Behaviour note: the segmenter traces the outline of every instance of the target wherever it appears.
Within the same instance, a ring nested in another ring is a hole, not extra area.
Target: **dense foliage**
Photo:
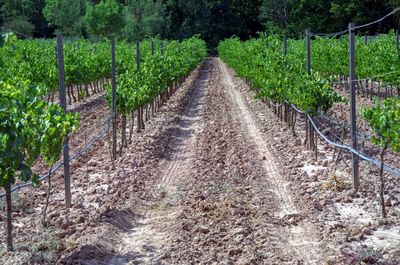
[[[400,85],[400,55],[396,47],[395,34],[391,33],[366,39],[360,36],[356,37],[356,71],[358,79],[368,78],[377,81],[381,81],[388,85]],[[326,77],[349,76],[349,57],[348,48],[349,38],[347,34],[339,38],[317,38],[311,41],[311,50],[312,70]],[[288,60],[297,61],[304,65],[306,56],[305,40],[289,40],[289,47],[290,51],[288,55]]]
[[[155,97],[186,75],[200,63],[206,57],[206,47],[204,41],[197,38],[193,38],[180,42],[176,41],[164,42],[164,46],[163,53],[158,52],[151,56],[150,49],[141,49],[141,63],[140,70],[136,69],[134,55],[135,50],[130,49],[130,44],[124,42],[118,45],[117,50],[117,56],[123,54],[118,63],[117,90],[117,112],[126,115],[140,107],[151,102]],[[108,86],[107,93],[107,97],[111,105],[111,86]],[[150,47],[150,42],[142,42],[143,47]]]
[[[353,0],[349,1],[339,0],[314,0],[304,1],[282,0],[258,0],[252,1],[234,0],[77,0],[2,0],[0,4],[0,24],[5,28],[14,30],[28,36],[43,37],[51,37],[55,31],[61,31],[64,35],[89,37],[99,35],[108,35],[110,31],[110,25],[114,24],[113,33],[120,33],[126,38],[132,40],[138,37],[153,37],[158,35],[166,39],[184,39],[199,33],[211,47],[216,47],[221,39],[228,38],[235,35],[243,40],[255,35],[261,31],[280,34],[287,32],[290,36],[299,37],[307,27],[314,32],[332,32],[342,30],[351,22],[358,24],[366,23],[381,17],[400,5],[400,0]],[[391,28],[398,26],[398,16],[368,28],[364,33],[373,34],[377,32],[386,32]],[[116,18],[112,23],[108,23],[111,16]]]
[[[343,99],[329,86],[329,82],[316,72],[312,72],[310,76],[307,74],[303,63],[298,60],[292,60],[283,54],[283,50],[282,41],[274,36],[267,37],[263,35],[259,39],[255,39],[243,42],[236,38],[230,39],[221,43],[218,48],[220,57],[230,66],[235,69],[238,75],[250,81],[253,88],[258,90],[257,97],[269,99],[275,102],[283,103],[286,101],[295,105],[305,112],[314,115],[321,111],[325,112],[331,108],[334,102],[342,101]]]
[[[57,64],[55,48],[55,40],[14,40],[0,48],[0,66],[2,70],[0,73],[0,79],[10,82],[14,80],[28,80],[36,86],[40,87],[40,93],[45,95],[58,89],[58,79]],[[110,55],[109,42],[105,41],[92,44],[86,40],[74,40],[76,41],[66,42],[64,46],[65,76],[69,102],[79,100],[90,95],[89,88],[90,84],[93,92],[98,89],[97,81],[110,77]],[[72,89],[73,85],[77,88]]]
[[[400,98],[390,98],[383,101],[383,102],[377,99],[374,106],[361,109],[363,116],[369,124],[374,133],[373,141],[377,144],[382,147],[380,158],[381,158],[380,177],[380,199],[383,217],[387,216],[384,197],[385,187],[385,180],[383,172],[384,162],[384,155],[388,148],[390,148],[396,152],[400,152]]]
[[[310,0],[304,1],[282,0],[263,0],[260,10],[260,19],[267,32],[281,34],[285,32],[290,36],[298,36],[308,28],[313,32],[320,32],[325,33],[341,31],[347,27],[348,23],[353,22],[359,25],[375,20],[385,15],[395,8],[400,6],[400,0],[382,0],[378,1],[374,0]],[[398,16],[368,28],[362,33],[373,34],[377,32],[386,32],[397,25],[399,21]]]
[[[400,150],[400,99],[395,97],[389,98],[383,101],[377,99],[373,106],[362,109],[363,116],[367,121],[371,127],[375,134],[373,138],[374,142],[383,148],[386,146],[391,148],[393,150],[399,152]]]
[[[10,189],[16,180],[37,182],[37,177],[32,171],[31,167],[40,156],[51,166],[59,159],[63,142],[70,132],[74,131],[78,124],[77,116],[73,114],[66,114],[61,107],[43,99],[45,95],[54,95],[58,85],[57,64],[54,40],[17,40],[10,34],[4,46],[0,48],[0,117],[0,187],[5,188],[7,196],[8,240],[8,249],[12,251],[11,202]],[[126,121],[126,115],[153,102],[156,97],[174,86],[203,60],[207,54],[205,42],[196,37],[183,41],[164,41],[162,50],[157,48],[161,46],[161,40],[142,41],[141,46],[140,70],[136,68],[135,56],[136,52],[135,46],[126,41],[118,40],[116,49],[117,59],[117,114],[122,114]],[[86,40],[72,40],[64,43],[65,77],[68,99],[75,98],[74,91],[78,91],[78,100],[89,95],[88,87],[97,88],[94,84],[99,80],[109,81],[111,72],[111,55],[110,42],[106,40],[93,43]],[[108,84],[106,96],[111,106],[111,88]],[[158,49],[153,55],[151,46]],[[122,143],[127,142],[124,133]],[[43,220],[45,224],[46,209]],[[142,111],[139,118],[143,118]],[[48,178],[50,190],[50,177]]]
[[[49,164],[54,164],[58,159],[61,152],[62,142],[68,134],[75,129],[78,123],[76,115],[70,114],[65,114],[60,106],[48,103],[38,97],[38,88],[25,81],[17,81],[12,84],[0,81],[0,147],[0,188],[14,183],[16,178],[26,181],[30,180],[33,175],[31,168],[34,162],[42,155]]]
[[[7,250],[13,251],[12,236],[12,222],[11,185],[17,181],[15,180],[26,181],[32,180],[32,182],[37,184],[38,180],[37,176],[32,170],[33,165],[41,156],[51,167],[60,157],[63,143],[68,134],[76,129],[78,122],[76,114],[66,114],[60,106],[46,102],[39,97],[40,93],[40,89],[29,82],[18,79],[11,82],[5,81],[0,81],[0,187],[4,188],[6,192],[7,214]]]

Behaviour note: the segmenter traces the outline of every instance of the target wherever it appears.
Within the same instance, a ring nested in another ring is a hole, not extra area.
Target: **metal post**
[[[137,70],[140,71],[140,42],[138,37],[136,40],[136,60]]]
[[[306,63],[307,74],[311,74],[311,46],[310,35],[310,31],[308,28],[306,31]]]
[[[154,55],[155,51],[154,44],[154,40],[151,40],[151,54]]]
[[[57,60],[58,66],[59,88],[59,92],[60,104],[64,111],[67,112],[66,98],[65,81],[64,65],[63,44],[63,39],[61,34],[57,34]],[[71,208],[71,182],[70,177],[69,154],[69,140],[68,135],[63,144],[63,153],[64,173],[65,195],[65,202],[66,208]]]
[[[355,27],[354,23],[350,23],[349,26],[349,67],[350,77],[349,81],[350,93],[350,109],[351,127],[352,147],[356,150],[358,149],[357,138],[356,113],[356,94],[355,92],[356,88],[355,84],[356,79],[355,50],[355,31],[354,27]],[[359,190],[359,164],[358,157],[352,152],[352,174],[353,186],[356,192]]]
[[[115,41],[113,37],[111,40],[111,52],[112,58],[111,63],[112,61],[111,69],[111,73],[112,93],[112,120],[113,118],[112,127],[113,125],[112,132],[113,143],[112,150],[112,159],[114,160],[116,159],[117,147],[117,139],[116,118],[116,66],[115,45]]]
[[[399,38],[400,32],[400,28],[397,28],[396,33],[396,48],[399,49],[399,45],[400,39],[399,41],[400,36]]]
[[[288,45],[287,40],[287,36],[285,33],[284,40],[284,55],[286,56],[288,52]]]

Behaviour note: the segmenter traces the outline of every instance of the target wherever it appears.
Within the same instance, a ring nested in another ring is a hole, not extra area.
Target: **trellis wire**
[[[77,153],[70,157],[69,162],[70,162],[84,155],[87,151],[91,149],[92,146],[104,137],[107,133],[111,125],[113,119],[113,115],[111,115],[106,121],[103,125],[103,129],[94,137],[92,141],[78,151]],[[53,168],[51,172],[44,175],[39,178],[39,182],[41,182],[45,180],[48,176],[53,174],[63,167],[64,163],[62,162],[58,162]],[[31,182],[27,182],[27,183],[15,185],[11,190],[12,193],[18,190],[28,187],[33,187],[33,183]],[[5,197],[5,193],[0,193],[0,199],[4,197]]]
[[[354,30],[359,29],[361,29],[381,22],[387,18],[395,14],[400,11],[400,7],[398,7],[386,15],[379,19],[363,25],[357,26],[356,26],[353,28]],[[348,29],[346,29],[341,31],[332,33],[314,33],[310,32],[309,34],[312,36],[318,37],[335,37],[346,34],[348,33]]]

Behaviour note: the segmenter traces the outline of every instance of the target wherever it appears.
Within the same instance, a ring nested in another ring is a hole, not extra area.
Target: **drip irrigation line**
[[[321,118],[325,118],[328,121],[332,123],[336,126],[346,130],[350,131],[350,125],[343,122],[343,124],[337,121],[336,120],[325,115],[320,115]],[[358,137],[363,139],[364,140],[368,140],[372,139],[372,136],[364,132],[361,132],[357,131],[357,135]]]
[[[320,130],[323,132],[327,131],[328,132],[330,137],[332,138],[332,137],[339,141],[341,140],[341,137],[337,135],[333,130],[332,132],[332,129],[325,124],[324,124],[319,120],[315,120],[320,123],[319,124],[319,125],[321,128]]]
[[[381,167],[381,162],[373,158],[366,155],[350,146],[345,145],[336,143],[330,140],[318,129],[313,120],[308,114],[307,117],[310,121],[312,125],[317,132],[320,136],[323,139],[331,145],[348,151],[354,154],[360,158],[379,167]],[[400,169],[399,169],[389,166],[384,165],[384,170],[397,176],[400,176]]]
[[[116,114],[112,114],[106,121],[103,126],[103,128],[97,136],[93,138],[93,140],[88,144],[79,150],[77,153],[70,157],[69,162],[70,162],[80,157],[90,149],[96,143],[106,135],[108,130],[110,127],[112,122],[115,115]],[[40,177],[39,178],[39,182],[41,182],[45,180],[48,176],[53,174],[63,167],[64,163],[62,162],[58,162],[53,168],[50,173],[48,173]],[[11,188],[11,193],[12,193],[18,190],[28,187],[33,187],[33,183],[32,182],[28,182],[23,184],[18,184]],[[5,193],[0,193],[0,199],[6,196]]]
[[[360,158],[368,162],[377,166],[377,167],[381,167],[381,162],[373,158],[366,155],[350,146],[342,144],[337,143],[333,141],[332,141],[319,130],[311,116],[304,112],[298,109],[292,104],[289,105],[298,112],[298,113],[306,115],[307,119],[310,121],[313,127],[317,132],[319,136],[329,144],[335,147],[346,150],[354,154]],[[400,169],[385,165],[383,167],[385,171],[397,176],[400,176]]]
[[[400,73],[400,70],[397,70],[395,71],[383,73],[375,76],[370,77],[366,77],[361,79],[354,80],[354,82],[362,81],[367,80],[372,80],[377,79],[381,77],[388,76],[393,74],[397,74]]]
[[[326,119],[330,122],[341,128],[344,128],[350,131],[350,125],[342,124],[339,122],[325,115],[321,115],[319,116]],[[368,140],[372,138],[369,134],[360,132],[357,132],[357,136],[358,136],[364,140]],[[302,111],[292,104],[286,101],[285,101],[288,105],[292,107],[294,110],[300,114],[302,114],[308,116],[308,115],[306,112]]]
[[[348,83],[355,82],[355,83],[364,81],[369,80],[374,81],[378,81],[380,80],[375,80],[381,78],[379,77],[389,76],[391,75],[400,73],[400,70],[396,70],[396,71],[389,72],[380,74],[375,76],[362,78],[353,80],[334,81],[330,81],[328,80],[325,82],[317,82],[321,84],[326,84],[328,83],[332,85],[336,85],[334,84],[341,85]],[[384,82],[385,81],[380,81],[382,82]]]

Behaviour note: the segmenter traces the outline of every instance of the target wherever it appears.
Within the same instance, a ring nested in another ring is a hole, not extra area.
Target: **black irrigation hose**
[[[341,124],[341,123],[325,115],[323,115],[320,117],[327,119],[328,121],[333,123],[334,125],[339,127],[343,129],[343,128],[349,130],[350,132],[350,125],[345,124]],[[365,133],[359,132],[357,132],[357,136],[365,140],[368,140],[372,138],[373,137]],[[301,114],[306,115],[306,113],[302,111],[297,108],[292,104],[286,101],[284,101],[288,104],[297,112]]]
[[[381,167],[382,163],[374,158],[370,157],[348,145],[340,144],[337,143],[332,141],[320,131],[313,120],[311,116],[310,116],[304,112],[296,108],[294,105],[290,104],[291,107],[297,112],[301,114],[305,115],[319,135],[319,136],[329,144],[335,147],[346,150],[354,154],[360,158],[379,167]],[[397,176],[400,176],[400,169],[384,165],[384,167],[383,167],[385,171]]]
[[[85,153],[96,143],[106,135],[109,128],[113,120],[114,115],[111,115],[104,124],[103,128],[99,134],[88,144],[79,150],[77,153],[70,157],[69,162],[70,162],[80,157]],[[33,187],[33,183],[32,182],[28,182],[23,184],[18,184],[11,188],[11,193],[27,187]],[[58,171],[65,164],[62,162],[58,162],[53,168],[50,173],[50,175],[51,175]],[[39,182],[41,182],[45,180],[49,175],[49,173],[45,174],[47,175],[44,175],[39,178]],[[6,196],[4,193],[0,193],[0,199]]]
[[[310,121],[315,129],[318,133],[324,140],[330,144],[335,146],[336,147],[347,150],[354,154],[360,158],[379,167],[381,167],[382,163],[381,162],[366,155],[361,152],[354,149],[353,147],[345,145],[335,143],[335,142],[329,140],[317,127],[312,119],[308,114],[307,117]],[[384,170],[397,176],[400,176],[400,169],[384,165]]]
[[[320,115],[321,118],[324,118],[335,125],[336,126],[346,130],[350,131],[350,127],[352,127],[348,124],[344,123],[343,124],[325,115]],[[358,137],[363,139],[364,140],[369,140],[373,138],[372,136],[364,132],[357,132],[357,135]]]

